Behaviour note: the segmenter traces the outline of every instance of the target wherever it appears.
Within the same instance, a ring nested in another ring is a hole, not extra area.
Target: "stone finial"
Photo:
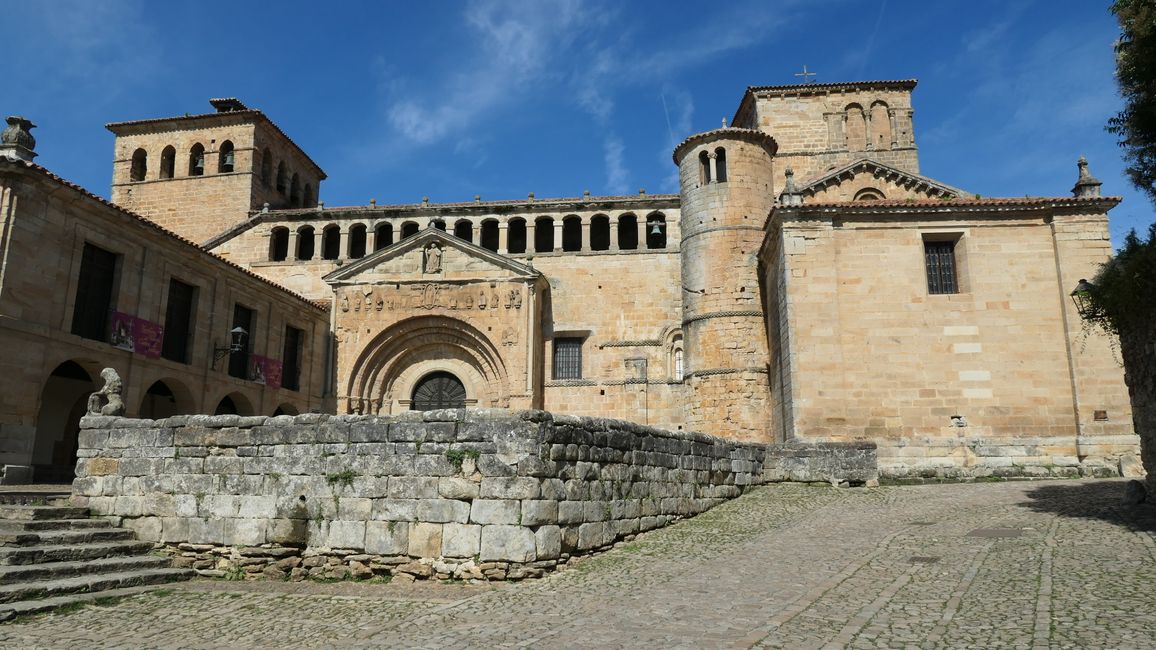
[[[376,200],[377,199],[373,198],[369,200],[369,205],[372,209],[376,207]]]
[[[802,195],[798,190],[795,184],[794,177],[794,173],[792,167],[787,167],[785,171],[785,176],[784,189],[780,196],[780,204],[784,206],[797,206],[802,205]]]
[[[1073,196],[1077,198],[1096,198],[1101,196],[1101,181],[1092,176],[1088,170],[1088,162],[1084,156],[1080,156],[1078,160],[1079,175],[1077,181],[1072,190]]]
[[[721,123],[722,128],[727,128],[728,126],[728,122],[726,117],[723,117]]]
[[[29,131],[37,125],[20,116],[10,116],[6,120],[8,125],[0,134],[0,155],[4,155],[10,158],[31,162],[37,155],[34,150],[36,141]]]
[[[317,206],[318,211],[324,211],[325,205],[326,204],[322,201],[318,201]]]
[[[639,191],[639,196],[644,196],[646,195],[646,191],[645,188],[640,188]]]
[[[88,399],[87,410],[89,416],[124,416],[125,408],[122,396],[123,382],[114,368],[106,368],[101,371],[101,376],[104,380],[104,386],[98,391],[91,394]]]
[[[423,196],[422,199],[422,206],[425,207],[429,205],[430,200],[428,196]]]
[[[268,202],[264,202],[262,208],[261,212],[264,213],[268,213],[270,210],[270,203]]]
[[[481,196],[479,195],[475,195],[474,200],[475,204],[480,204],[481,202]]]
[[[535,196],[534,192],[529,192],[528,195],[528,202],[532,202],[535,200]]]
[[[591,195],[590,190],[586,189],[583,192],[583,197],[585,198],[589,198]]]

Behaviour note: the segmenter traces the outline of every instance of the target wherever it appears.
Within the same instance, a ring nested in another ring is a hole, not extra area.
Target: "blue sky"
[[[1143,229],[1154,220],[1152,205],[1126,183],[1118,146],[1103,125],[1121,106],[1114,82],[1112,44],[1119,30],[1106,2],[1079,0],[731,0],[725,3],[673,0],[590,1],[570,0],[379,2],[150,2],[85,0],[5,0],[2,9],[6,29],[3,115],[22,114],[37,123],[39,163],[102,196],[108,196],[113,140],[104,122],[209,112],[208,97],[235,96],[267,113],[328,172],[319,197],[330,205],[462,200],[579,195],[677,191],[670,150],[687,135],[716,127],[732,115],[747,85],[789,84],[805,63],[819,82],[919,78],[914,96],[916,136],[925,175],[985,196],[1067,196],[1076,176],[1075,160],[1086,154],[1106,193],[1126,197],[1111,214],[1114,244],[1132,227]]]

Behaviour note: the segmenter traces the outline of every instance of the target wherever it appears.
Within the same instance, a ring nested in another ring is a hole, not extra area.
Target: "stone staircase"
[[[173,568],[170,558],[150,555],[153,544],[136,540],[133,531],[114,527],[105,520],[89,518],[88,509],[69,506],[66,493],[59,494],[6,492],[0,494],[0,621],[22,614],[49,610],[63,605],[134,593],[145,586],[187,579],[194,574],[191,570]]]

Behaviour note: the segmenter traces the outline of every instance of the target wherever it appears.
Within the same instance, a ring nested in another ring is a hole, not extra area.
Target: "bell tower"
[[[215,113],[112,123],[105,126],[116,136],[111,200],[197,243],[203,243],[249,217],[250,211],[259,210],[267,203],[272,209],[307,208],[316,206],[320,182],[327,177],[322,169],[259,110],[251,109],[235,98],[209,100]]]
[[[772,137],[760,130],[725,127],[691,136],[674,150],[674,159],[680,170],[681,230],[682,323],[686,355],[686,380],[691,390],[685,418],[690,429],[740,440],[769,441],[770,420],[767,346],[764,313],[759,291],[758,254],[775,195],[773,161],[778,146]]]

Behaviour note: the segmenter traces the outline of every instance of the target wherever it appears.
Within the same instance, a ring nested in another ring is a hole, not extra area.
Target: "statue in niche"
[[[341,310],[344,312],[348,312],[350,308],[348,296],[343,294],[341,302]]]
[[[485,310],[487,306],[487,296],[485,291],[483,290],[479,296],[478,302],[478,306],[480,310]]]
[[[522,305],[522,298],[521,291],[517,289],[512,291],[512,296],[513,304],[515,309],[520,309]]]
[[[123,383],[118,373],[112,368],[106,368],[101,371],[101,376],[105,383],[100,390],[91,394],[88,400],[87,410],[89,416],[124,416],[125,407],[122,397]]]
[[[502,334],[502,344],[507,347],[515,345],[517,340],[517,332],[512,328],[506,327]]]
[[[382,298],[378,296],[375,306],[377,311],[380,312],[383,310],[384,306],[384,302]]]
[[[424,267],[424,272],[429,274],[440,273],[442,269],[442,251],[440,245],[436,242],[432,242],[425,248]]]

